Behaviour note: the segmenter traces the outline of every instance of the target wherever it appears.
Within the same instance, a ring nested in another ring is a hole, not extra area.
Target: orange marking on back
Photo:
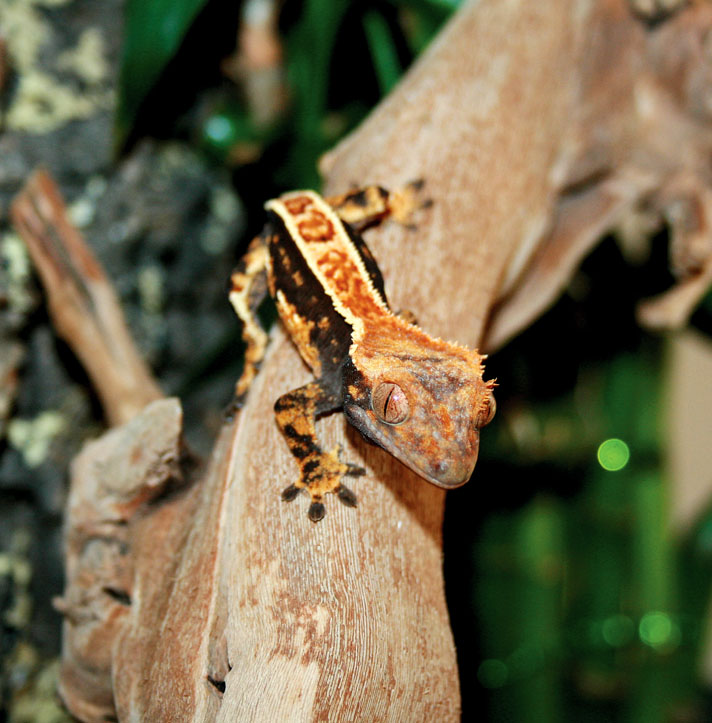
[[[373,291],[364,280],[359,270],[346,253],[339,249],[330,248],[327,252],[321,255],[316,261],[324,276],[346,306],[359,318],[380,318],[384,315],[383,309],[374,299]]]
[[[294,196],[283,201],[289,213],[295,216],[299,215],[305,212],[308,207],[312,205],[312,200],[307,196]]]
[[[308,242],[326,242],[334,238],[335,234],[335,230],[333,224],[322,213],[313,208],[303,219],[298,221],[297,226],[304,240]]]

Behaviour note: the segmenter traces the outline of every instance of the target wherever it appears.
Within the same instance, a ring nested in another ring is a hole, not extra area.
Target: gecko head
[[[494,381],[483,381],[481,358],[477,353],[457,347],[457,354],[427,350],[416,355],[399,352],[397,358],[381,355],[360,360],[346,377],[344,411],[350,421],[365,437],[383,448],[427,481],[444,488],[455,488],[467,482],[473,471],[478,457],[480,428],[489,423],[495,412]]]

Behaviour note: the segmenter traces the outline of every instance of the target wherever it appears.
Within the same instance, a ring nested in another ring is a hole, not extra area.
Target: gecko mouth
[[[454,460],[439,459],[433,463],[425,460],[425,456],[406,452],[399,447],[396,440],[383,432],[379,425],[375,424],[367,412],[357,405],[350,405],[344,408],[345,414],[353,421],[354,425],[366,439],[378,445],[414,472],[432,484],[445,489],[452,489],[462,486],[470,479],[477,460],[479,444],[479,433],[475,430],[469,453]]]

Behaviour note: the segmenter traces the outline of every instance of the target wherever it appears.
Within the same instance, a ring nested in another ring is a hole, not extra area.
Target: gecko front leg
[[[341,502],[349,506],[356,506],[356,497],[342,482],[343,476],[357,476],[365,473],[364,468],[340,461],[338,446],[329,451],[322,451],[317,439],[315,424],[317,417],[341,408],[342,403],[339,395],[332,390],[327,380],[320,379],[282,395],[274,405],[276,420],[300,469],[300,478],[284,490],[281,497],[286,501],[292,501],[303,488],[309,493],[311,500],[308,516],[315,523],[325,516],[324,495],[330,492],[336,493]]]

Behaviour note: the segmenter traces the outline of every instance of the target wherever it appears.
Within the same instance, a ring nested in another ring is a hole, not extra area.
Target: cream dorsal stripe
[[[301,191],[288,194],[268,202],[264,207],[278,215],[284,223],[288,233],[319,283],[330,298],[337,312],[357,331],[362,331],[364,317],[380,318],[393,315],[378,294],[366,269],[362,259],[344,228],[341,220],[333,210],[320,196],[310,191]],[[301,229],[303,224],[318,223],[319,215],[329,222],[323,226],[324,232],[309,239]],[[291,211],[287,204],[293,206],[297,205],[304,200],[304,208],[299,212]]]

